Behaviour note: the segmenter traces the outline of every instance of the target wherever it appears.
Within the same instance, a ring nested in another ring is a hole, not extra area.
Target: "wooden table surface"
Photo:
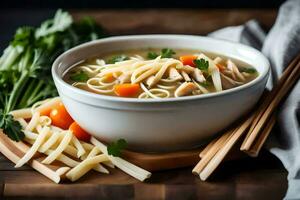
[[[0,199],[64,199],[70,197],[74,199],[93,198],[97,197],[103,199],[168,199],[172,200],[183,199],[282,199],[287,189],[286,172],[280,162],[274,156],[264,151],[258,158],[247,158],[231,161],[226,161],[207,182],[203,182],[191,173],[191,168],[186,168],[153,173],[152,179],[142,184],[118,170],[113,170],[111,175],[102,175],[91,172],[75,184],[66,183],[57,185],[41,175],[27,167],[19,169],[14,169],[12,164],[0,154]],[[148,10],[79,10],[71,10],[72,15],[77,19],[85,15],[90,15],[103,25],[106,30],[113,35],[126,34],[165,33],[198,34],[203,35],[222,27],[241,24],[251,19],[257,19],[267,30],[274,22],[277,12],[273,10],[202,10],[192,9],[188,10],[170,9],[152,9]],[[29,12],[23,11],[24,16],[30,14],[32,18],[40,16],[43,11],[37,11]]]

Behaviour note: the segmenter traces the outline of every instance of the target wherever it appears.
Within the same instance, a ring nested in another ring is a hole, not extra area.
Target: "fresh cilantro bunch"
[[[21,27],[17,30],[15,35],[9,46],[5,49],[0,59],[0,128],[12,139],[16,141],[22,140],[24,136],[21,130],[21,125],[8,113],[13,110],[28,107],[40,100],[50,97],[56,96],[57,92],[51,76],[51,66],[56,57],[66,50],[78,44],[106,36],[101,27],[96,24],[91,18],[84,18],[78,22],[74,22],[69,13],[58,9],[53,19],[49,19],[42,23],[40,27],[36,28],[32,27]]]

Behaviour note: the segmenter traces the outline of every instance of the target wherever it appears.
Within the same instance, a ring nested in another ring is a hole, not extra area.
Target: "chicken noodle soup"
[[[170,49],[167,48],[163,49],[155,49],[131,50],[104,55],[92,59],[88,59],[73,67],[65,74],[64,78],[66,82],[78,88],[99,94],[114,96],[137,98],[167,98],[206,94],[207,93],[218,92],[239,86],[251,81],[258,76],[256,69],[242,62],[216,55],[193,50]]]

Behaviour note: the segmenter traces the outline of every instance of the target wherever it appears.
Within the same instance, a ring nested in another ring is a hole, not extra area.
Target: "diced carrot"
[[[225,66],[224,66],[220,64],[216,64],[216,65],[219,69],[221,71],[225,70]]]
[[[183,64],[184,65],[188,65],[194,67],[195,67],[194,60],[197,59],[197,56],[193,55],[183,55],[185,56],[180,56],[180,60]]]
[[[50,117],[52,121],[52,125],[59,127],[65,130],[69,128],[69,127],[74,121],[67,111],[63,104],[63,103],[60,102],[59,104],[52,108],[51,112],[50,113]]]
[[[83,141],[88,142],[90,141],[91,135],[90,135],[77,124],[78,123],[74,121],[70,126],[69,129],[78,139]]]
[[[41,116],[49,116],[52,109],[51,107],[48,107],[39,111]]]
[[[115,79],[112,73],[109,73],[105,75],[105,81],[110,82],[114,80]]]
[[[134,84],[127,83],[123,84],[115,85],[114,90],[117,95],[121,97],[133,97],[137,95],[140,90],[140,88],[139,84]]]

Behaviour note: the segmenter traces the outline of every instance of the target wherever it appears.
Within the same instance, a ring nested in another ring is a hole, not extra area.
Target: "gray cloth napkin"
[[[234,27],[228,27],[209,34],[210,37],[218,38],[242,43],[258,49],[269,59],[272,67],[272,71],[270,79],[267,85],[268,88],[271,88],[288,64],[300,51],[300,0],[288,0],[280,8],[276,22],[268,34],[265,33],[257,21],[252,20],[243,25]],[[266,146],[271,152],[279,158],[288,172],[288,179],[289,187],[285,199],[300,199],[300,81],[297,83],[285,101],[279,109],[278,122],[281,131],[277,134],[279,135],[271,134],[268,140]]]

